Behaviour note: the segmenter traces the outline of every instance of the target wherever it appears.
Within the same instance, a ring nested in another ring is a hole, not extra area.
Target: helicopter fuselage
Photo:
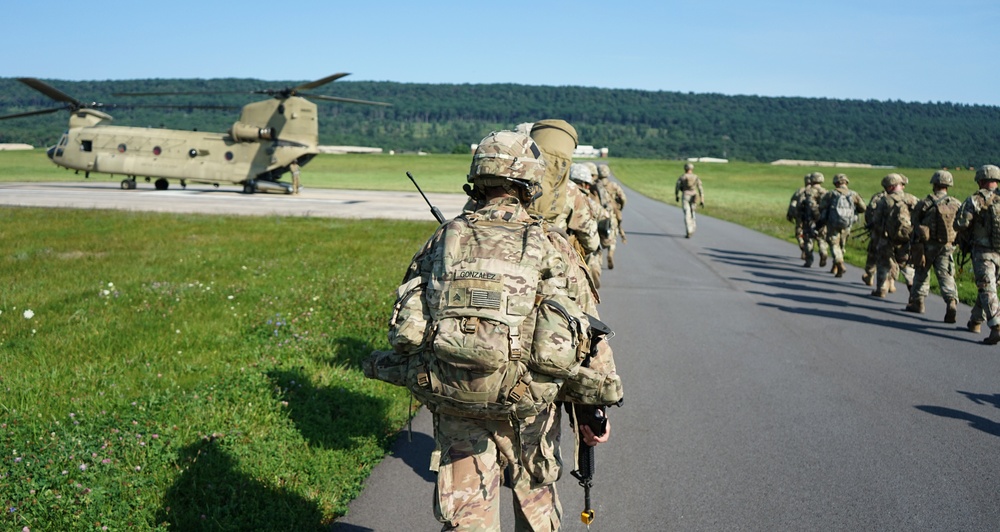
[[[277,183],[293,162],[302,167],[318,153],[318,129],[315,104],[301,98],[294,97],[282,100],[274,99],[249,104],[243,108],[240,118],[227,133],[219,133],[110,125],[111,116],[93,109],[81,109],[72,114],[68,128],[56,145],[49,149],[48,155],[56,165],[74,170],[126,176],[134,182],[136,177],[154,178],[166,189],[166,180],[218,184],[241,184],[245,191],[264,190],[292,191],[286,183]]]

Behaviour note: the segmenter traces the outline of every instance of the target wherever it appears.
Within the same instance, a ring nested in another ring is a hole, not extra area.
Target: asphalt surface
[[[997,451],[1000,434],[1000,347],[979,344],[984,336],[941,322],[946,306],[932,294],[925,315],[905,314],[906,287],[884,300],[871,298],[857,267],[838,280],[825,269],[803,269],[795,245],[701,215],[694,238],[684,239],[681,209],[629,192],[624,221],[629,243],[618,245],[616,269],[603,272],[601,317],[617,331],[612,343],[625,388],[625,406],[611,410],[612,441],[597,448],[593,530],[784,530],[999,530],[1000,455]],[[100,190],[89,184],[0,185],[0,203],[108,208],[99,195],[127,197],[125,209],[146,209],[137,198],[146,195],[190,210],[208,196],[207,211],[249,214],[364,217],[356,212],[378,211],[381,216],[429,218],[428,210],[418,195],[333,191],[321,198],[308,191],[300,198],[220,192],[189,193]],[[426,469],[432,445],[430,416],[423,410],[414,420],[412,434],[403,433],[334,530],[351,531],[437,530],[431,507],[433,477]],[[557,486],[562,500],[564,530],[580,530],[583,493],[567,470]],[[455,213],[465,198],[459,195],[433,195],[447,216]],[[501,511],[505,530],[513,530],[510,494],[504,489]],[[562,456],[572,461],[571,438],[565,438]],[[959,327],[969,318],[969,306],[960,306]],[[22,199],[26,188],[48,198]]]

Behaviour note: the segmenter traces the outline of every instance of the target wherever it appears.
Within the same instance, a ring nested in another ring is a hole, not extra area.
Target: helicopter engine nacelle
[[[238,121],[233,124],[229,131],[229,135],[237,142],[255,142],[259,140],[273,140],[275,137],[273,128],[262,128]]]

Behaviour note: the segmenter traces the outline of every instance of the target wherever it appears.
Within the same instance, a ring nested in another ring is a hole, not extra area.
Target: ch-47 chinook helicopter
[[[244,105],[238,119],[226,133],[220,133],[109,125],[113,117],[96,109],[104,104],[82,102],[35,78],[17,78],[20,82],[65,105],[0,117],[4,119],[51,113],[70,110],[69,126],[56,145],[48,149],[47,155],[58,166],[85,172],[85,178],[93,172],[126,176],[121,182],[121,189],[136,189],[136,177],[144,177],[147,182],[154,180],[155,189],[167,190],[170,180],[178,180],[183,188],[187,183],[228,184],[242,185],[244,193],[269,191],[297,193],[292,184],[280,180],[282,176],[308,163],[318,152],[318,128],[317,105],[306,99],[387,106],[391,104],[300,92],[322,86],[349,74],[340,73],[294,87],[249,91],[250,94],[266,94],[273,98]],[[206,94],[200,92],[114,94],[120,96]]]

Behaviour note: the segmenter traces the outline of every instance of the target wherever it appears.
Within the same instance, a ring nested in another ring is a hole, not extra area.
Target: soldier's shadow
[[[316,504],[296,494],[280,489],[270,488],[241,472],[239,466],[215,438],[205,438],[180,450],[177,467],[183,471],[165,493],[161,507],[156,516],[156,523],[168,523],[173,530],[193,531],[298,530],[325,530],[322,513]]]

